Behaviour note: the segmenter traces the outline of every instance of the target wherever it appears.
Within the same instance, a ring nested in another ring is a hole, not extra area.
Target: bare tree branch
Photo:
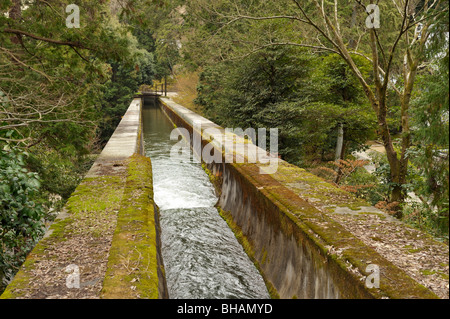
[[[51,78],[46,74],[43,72],[36,69],[25,63],[21,60],[9,50],[6,49],[2,47],[0,47],[0,50],[4,51],[6,53],[15,61],[21,65],[32,70],[33,71],[38,73],[45,77],[49,82],[52,82]]]

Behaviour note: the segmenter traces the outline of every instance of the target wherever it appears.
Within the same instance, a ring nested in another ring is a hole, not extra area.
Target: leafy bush
[[[39,152],[33,152],[27,160],[28,167],[33,171],[38,173],[42,181],[41,194],[41,198],[45,203],[52,194],[57,194],[63,199],[62,204],[67,200],[83,178],[85,173],[88,171],[94,160],[85,156],[67,155],[62,155],[54,150],[41,148]]]
[[[45,209],[34,200],[38,194],[40,186],[40,180],[38,174],[27,170],[26,166],[25,159],[28,154],[13,147],[6,146],[3,150],[0,150],[0,244],[1,248],[0,263],[0,288],[4,285],[6,280],[10,279],[23,262],[27,254],[33,247],[36,242],[44,232],[44,225],[43,218]]]

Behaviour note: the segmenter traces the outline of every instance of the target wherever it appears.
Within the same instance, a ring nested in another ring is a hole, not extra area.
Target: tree
[[[272,46],[296,46],[308,48],[316,52],[331,52],[337,54],[348,66],[359,82],[377,118],[378,135],[383,142],[389,162],[392,182],[391,201],[401,203],[405,196],[404,188],[408,170],[408,150],[411,145],[410,114],[410,105],[417,74],[429,68],[427,57],[423,54],[427,41],[432,33],[433,25],[440,23],[439,17],[448,11],[448,1],[431,1],[395,0],[388,2],[378,3],[381,14],[381,28],[367,27],[365,22],[372,17],[368,6],[371,2],[358,0],[345,4],[337,0],[327,2],[316,0],[305,2],[294,0],[279,1],[275,3],[239,1],[216,1],[212,3],[202,0],[192,1],[189,7],[207,37],[203,44],[214,44],[213,51],[218,58],[227,59],[251,53]],[[399,96],[401,110],[401,143],[399,151],[395,149],[387,117],[389,110],[390,90]],[[355,56],[361,56],[372,65],[372,73],[369,77],[365,76],[355,61]],[[272,24],[272,29],[266,28],[267,32],[271,32],[276,37],[262,37],[252,30],[260,31],[258,24],[267,25]],[[280,21],[285,21],[284,25],[276,28]]]
[[[38,174],[27,171],[25,158],[27,154],[20,150],[14,147],[9,147],[0,151],[0,245],[1,249],[0,260],[0,290],[4,285],[6,280],[11,278],[18,269],[29,251],[34,245],[39,237],[43,234],[44,230],[43,218],[44,216],[44,208],[33,200],[33,196],[39,191],[40,185],[40,180]]]
[[[171,75],[175,72],[174,68],[180,59],[179,48],[181,41],[181,37],[180,30],[183,23],[183,9],[184,1],[176,0],[152,0],[140,1],[130,0],[126,2],[131,7],[135,9],[126,11],[127,15],[126,22],[133,27],[133,34],[147,51],[154,53],[155,71],[155,78],[159,80]]]
[[[1,76],[0,89],[1,94],[0,131],[15,130],[21,138],[14,140],[0,135],[0,140],[21,143],[28,147],[42,143],[71,145],[79,149],[95,132],[96,110],[95,106],[102,97],[94,93],[99,91],[101,84],[108,78],[108,68],[104,60],[113,58],[117,59],[127,55],[127,41],[122,28],[112,25],[107,5],[100,5],[95,1],[85,1],[82,6],[82,20],[80,29],[66,27],[66,16],[65,9],[70,1],[62,1],[55,3],[44,1],[34,1],[22,6],[22,0],[3,1],[0,8],[0,72]],[[68,130],[73,131],[71,140],[64,138]]]
[[[409,150],[409,156],[413,165],[414,178],[411,183],[411,189],[421,200],[421,211],[419,218],[428,217],[432,228],[438,233],[448,235],[449,227],[449,49],[446,43],[445,32],[448,28],[448,13],[442,17],[444,23],[433,26],[444,29],[433,31],[425,52],[436,60],[429,72],[419,77],[418,83],[420,88],[412,100],[412,121],[411,128],[412,134],[411,138],[413,147]]]
[[[318,89],[315,91],[314,98],[318,100],[337,105],[341,107],[342,111],[337,114],[337,138],[335,156],[336,163],[345,159],[348,149],[354,150],[358,149],[365,145],[368,138],[372,135],[371,132],[374,128],[375,119],[366,115],[370,114],[370,107],[364,98],[364,94],[358,81],[346,63],[336,54],[331,53],[324,56],[318,65],[314,81]],[[371,73],[370,66],[362,57],[356,56],[354,59],[361,71],[366,77]],[[342,172],[337,164],[337,172],[335,181],[337,184],[342,176]]]
[[[349,79],[344,66],[335,64],[336,57],[322,56],[316,57],[301,48],[289,47],[269,47],[241,60],[218,63],[207,66],[200,76],[197,103],[201,105],[207,116],[217,123],[225,127],[277,127],[279,131],[279,145],[280,155],[290,162],[307,166],[316,161],[326,160],[336,140],[336,129],[341,124],[345,124],[345,150],[351,151],[364,145],[373,128],[375,119],[367,115],[367,105],[360,104],[362,92],[352,74]]]
[[[212,120],[225,127],[240,127],[244,129],[250,127],[256,129],[260,127],[279,127],[279,146],[280,154],[284,157],[296,162],[300,160],[300,151],[297,125],[300,120],[300,111],[304,103],[302,97],[308,76],[311,71],[311,57],[305,52],[296,48],[277,48],[273,47],[260,51],[253,56],[239,61],[222,63],[208,66],[200,76],[197,103],[203,106],[204,111]]]

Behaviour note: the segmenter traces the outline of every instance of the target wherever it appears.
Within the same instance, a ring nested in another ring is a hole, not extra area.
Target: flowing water
[[[170,133],[175,128],[159,107],[147,102],[143,110],[144,134],[146,156],[150,157],[152,162],[155,201],[160,209],[162,252],[168,289],[170,298],[196,299],[231,298],[269,298],[263,279],[238,242],[226,222],[222,219],[214,206],[218,200],[207,175],[199,164],[170,157],[170,149],[177,141],[170,141]]]

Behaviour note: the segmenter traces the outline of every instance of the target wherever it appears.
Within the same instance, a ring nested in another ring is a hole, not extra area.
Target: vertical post
[[[166,98],[167,96],[167,75],[166,75],[164,80],[165,82],[164,83],[165,89],[165,93],[164,94]]]
[[[336,146],[335,157],[335,161],[338,162],[339,162],[340,159],[342,159],[343,144],[344,138],[344,126],[341,122],[338,127],[338,134]]]
[[[338,127],[338,133],[335,156],[336,168],[337,175],[336,176],[335,183],[338,184],[342,176],[342,172],[340,166],[340,160],[343,159],[343,155],[344,148],[343,150],[344,144],[344,124],[340,123]]]

